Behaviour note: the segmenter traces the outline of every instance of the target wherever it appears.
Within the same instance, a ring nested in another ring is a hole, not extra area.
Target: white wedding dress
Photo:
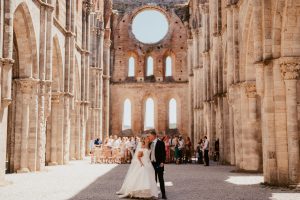
[[[149,150],[145,148],[140,148],[141,145],[139,143],[139,148],[137,148],[136,152],[133,158],[130,166],[121,188],[117,193],[118,194],[120,198],[130,197],[141,198],[158,198],[158,190],[157,185],[155,179],[155,172],[149,157],[150,157],[150,150]],[[145,166],[141,166],[141,164],[137,157],[138,152],[139,152],[141,151],[143,152],[143,156],[141,159],[144,165]]]

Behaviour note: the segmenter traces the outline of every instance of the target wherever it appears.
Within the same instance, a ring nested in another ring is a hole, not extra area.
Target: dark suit
[[[158,139],[155,146],[155,158],[156,162],[152,162],[152,164],[155,170],[155,178],[157,183],[157,177],[158,177],[160,185],[161,193],[162,191],[162,196],[164,197],[166,196],[165,191],[165,186],[163,174],[164,174],[164,167],[160,167],[161,162],[162,163],[165,163],[166,159],[166,155],[165,146],[164,142]]]

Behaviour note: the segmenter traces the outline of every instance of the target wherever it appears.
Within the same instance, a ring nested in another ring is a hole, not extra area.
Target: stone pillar
[[[58,163],[58,149],[59,143],[58,138],[61,133],[60,134],[58,120],[61,120],[59,115],[59,111],[61,108],[59,104],[60,102],[60,93],[52,93],[52,97],[51,98],[52,102],[51,117],[51,140],[50,149],[51,147],[50,156],[50,161],[49,165],[51,166],[59,164]]]
[[[232,17],[233,23],[232,21],[233,28],[232,32],[233,42],[233,59],[234,69],[233,73],[234,83],[239,83],[240,79],[239,74],[239,66],[240,68],[239,59],[240,50],[239,45],[239,39],[240,34],[239,25],[239,16],[240,18],[239,12],[239,8],[236,6],[238,5],[232,5],[232,10],[233,8],[232,14],[233,12],[233,19]]]
[[[104,57],[103,80],[103,121],[103,135],[104,137],[109,136],[109,129],[110,113],[109,115],[110,107],[110,100],[109,102],[110,96],[110,71],[110,50],[111,42],[109,38],[107,38],[104,43]],[[106,35],[109,35],[110,33],[110,29],[107,29],[106,31]]]
[[[20,169],[16,171],[19,173],[25,173],[29,172],[29,162],[28,164],[29,158],[29,143],[30,145],[29,139],[30,127],[30,118],[33,116],[30,116],[30,106],[32,99],[33,94],[35,89],[36,89],[36,85],[37,81],[33,79],[17,79],[17,85],[22,95],[22,105],[21,136],[21,148],[20,165]]]
[[[74,146],[75,150],[75,158],[76,160],[80,160],[84,158],[81,155],[81,143],[83,139],[82,135],[81,134],[81,124],[80,119],[81,121],[80,108],[80,102],[76,101],[78,102],[75,102],[75,108],[74,113],[75,111],[75,116],[74,133],[72,134],[75,134],[75,142]]]
[[[262,60],[263,58],[263,51],[262,42],[263,32],[262,21],[263,23],[262,16],[262,1],[260,0],[253,0],[253,10],[254,8],[253,15],[253,22],[254,26],[253,29],[257,31],[255,31],[253,32],[254,36],[254,62],[258,62]]]
[[[234,68],[234,62],[233,42],[233,12],[231,7],[228,7],[227,10],[227,87],[229,90],[229,86],[234,83],[234,72],[233,74]]]
[[[299,182],[299,141],[298,122],[297,99],[297,78],[299,77],[300,67],[299,60],[284,61],[281,67],[282,75],[284,79],[286,91],[286,99],[287,121],[287,128],[288,144],[289,160],[288,158],[289,164],[289,179],[290,185],[297,185]]]
[[[14,61],[12,58],[13,48],[13,11],[14,1],[0,1],[0,21],[1,19],[0,26],[0,44],[2,45],[0,49],[0,85],[1,83],[0,92],[0,98],[1,96],[0,105],[0,115],[2,116],[0,122],[0,186],[8,183],[4,178],[6,166],[5,167],[6,161],[7,135],[8,106],[11,102],[12,68]]]
[[[194,102],[193,85],[193,65],[192,67],[193,59],[193,41],[192,39],[188,39],[187,43],[188,47],[187,52],[187,63],[189,78],[188,77],[189,83],[189,134],[190,136],[194,135],[194,116],[193,111],[194,107],[193,102]]]
[[[263,124],[262,128],[263,132],[262,136],[263,140],[263,158],[264,162],[263,167],[265,181],[272,184],[277,184],[278,177],[277,176],[276,148],[275,128],[274,111],[274,84],[273,75],[272,70],[273,72],[273,67],[272,62],[264,67],[264,84],[265,86],[263,102],[262,123]]]
[[[288,158],[289,160],[288,144],[287,127],[286,98],[286,89],[284,81],[282,77],[281,70],[281,59],[277,59],[273,61],[274,88],[274,97],[275,117],[275,124],[276,146],[276,154],[277,168],[278,184],[286,186],[289,185],[289,165]]]
[[[244,154],[244,162],[243,169],[251,171],[259,171],[261,168],[260,163],[261,157],[260,159],[260,154],[259,141],[258,143],[259,137],[258,129],[257,112],[257,108],[256,87],[255,83],[248,82],[245,84],[245,88],[246,94],[248,98],[248,116],[247,129],[245,133],[247,136],[244,137],[245,141],[244,142],[244,147],[246,154]]]

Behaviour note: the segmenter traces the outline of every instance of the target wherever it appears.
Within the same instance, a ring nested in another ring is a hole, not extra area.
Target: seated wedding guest
[[[97,148],[98,147],[102,144],[102,141],[99,139],[101,138],[97,138],[94,142],[94,144]]]
[[[118,139],[117,136],[115,136],[115,139],[113,143],[113,148],[119,148],[121,143],[121,138],[119,137]],[[116,140],[116,138],[117,138],[117,139]]]
[[[114,141],[113,136],[110,136],[108,140],[107,145],[108,147],[112,148],[113,144]]]
[[[95,163],[94,154],[94,139],[91,139],[90,142],[89,146],[89,150],[91,158],[91,164]]]
[[[109,137],[106,137],[103,143],[104,146],[107,146],[109,139]]]
[[[94,141],[96,140],[92,139],[91,138],[89,145],[89,151],[91,155],[92,153],[92,152],[94,148]]]

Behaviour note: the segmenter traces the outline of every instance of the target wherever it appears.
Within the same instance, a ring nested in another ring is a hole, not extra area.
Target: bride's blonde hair
[[[140,141],[143,147],[144,146],[146,148],[148,148],[149,144],[148,135],[147,134],[143,134],[141,137]]]

